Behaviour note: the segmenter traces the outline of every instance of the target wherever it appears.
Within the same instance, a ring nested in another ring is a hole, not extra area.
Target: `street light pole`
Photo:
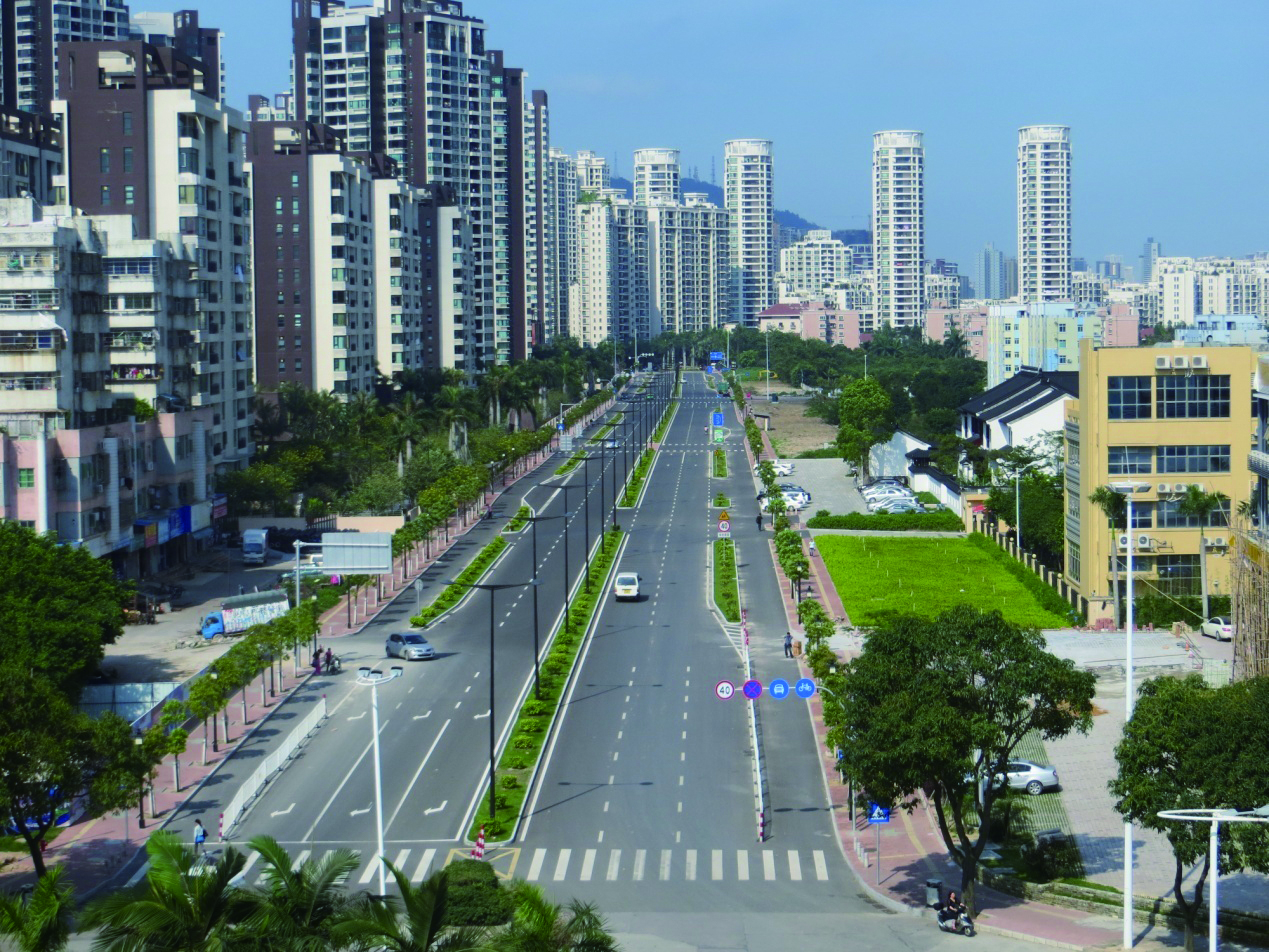
[[[402,676],[403,668],[399,666],[392,666],[388,674],[365,667],[359,668],[358,672],[357,683],[364,686],[369,685],[372,690],[372,733],[375,786],[378,873],[379,897],[386,896],[384,835],[382,797],[382,777],[379,734],[380,734],[377,699],[377,689],[378,685]]]
[[[533,587],[533,607],[534,625],[533,629],[534,647],[534,696],[536,700],[540,700],[539,643],[538,590],[536,583]],[[538,580],[538,564],[536,534],[536,526],[539,521],[546,521],[558,519],[566,519],[568,514],[564,514],[552,516],[532,516],[529,520],[532,526],[533,579]],[[567,535],[566,537],[566,585],[567,583]],[[566,613],[566,631],[567,629],[567,611]]]

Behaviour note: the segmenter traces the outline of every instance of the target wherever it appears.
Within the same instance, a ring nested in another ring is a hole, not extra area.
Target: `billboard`
[[[389,574],[392,570],[392,532],[327,532],[322,534],[322,558],[323,574]]]

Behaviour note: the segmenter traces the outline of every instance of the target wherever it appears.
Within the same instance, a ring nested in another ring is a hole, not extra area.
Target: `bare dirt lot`
[[[781,457],[791,457],[805,450],[817,449],[836,441],[836,428],[825,423],[817,417],[809,417],[805,415],[808,398],[782,396],[779,403],[767,403],[762,390],[754,390],[754,397],[748,402],[755,416],[769,415],[770,419],[769,434],[773,445]]]

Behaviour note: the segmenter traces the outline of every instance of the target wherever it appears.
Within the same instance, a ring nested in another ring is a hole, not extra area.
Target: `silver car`
[[[1054,789],[1060,785],[1056,768],[1023,760],[1015,760],[1008,763],[1004,779],[1011,788],[1024,790],[1030,795],[1038,795],[1049,789]]]
[[[421,634],[411,631],[405,632],[396,632],[389,635],[385,648],[387,656],[401,658],[405,660],[429,660],[435,658],[435,649]]]

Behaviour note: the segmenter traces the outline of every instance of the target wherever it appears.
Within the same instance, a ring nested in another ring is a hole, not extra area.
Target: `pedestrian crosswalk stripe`
[[[431,863],[437,851],[433,848],[425,851],[421,860],[411,878],[411,882],[416,883],[421,882],[427,875],[429,871]]]
[[[763,867],[765,880],[774,880],[775,876],[774,854],[772,850],[763,850]]]
[[[796,851],[791,850],[788,852],[789,874],[791,881],[801,881],[802,877],[799,853]]]
[[[697,850],[686,850],[685,871],[685,879],[693,882],[696,878]]]
[[[294,861],[291,867],[292,871],[296,871],[301,867],[304,862],[308,860],[312,853],[312,851],[307,849],[300,852]]]
[[[245,878],[254,865],[259,860],[260,854],[253,850],[249,855],[244,866],[239,874],[240,877]]]
[[[364,885],[368,884],[377,874],[379,862],[378,856],[376,853],[371,862],[363,872],[359,880],[359,884]]]
[[[672,851],[664,848],[661,852],[661,858],[659,874],[660,880],[665,881],[670,878],[671,863]]]
[[[397,855],[393,861],[393,865],[399,870],[404,871],[406,867],[406,863],[411,852],[410,848],[406,848],[399,851]]]
[[[814,850],[813,855],[817,879],[823,881],[828,880],[828,872],[824,852],[821,850]]]
[[[535,851],[527,877],[528,881],[537,881],[539,877],[546,855],[547,849],[540,848]]]
[[[644,876],[646,856],[646,849],[640,849],[635,851],[635,855],[633,877],[634,881],[641,881]]]
[[[592,848],[585,851],[580,878],[583,881],[591,881],[597,850]]]
[[[717,881],[723,878],[723,850],[711,850],[711,879]]]
[[[617,879],[620,865],[621,849],[614,849],[611,854],[606,877],[607,881],[613,881]]]
[[[571,849],[561,849],[557,862],[554,874],[554,881],[563,881],[566,875],[569,862],[571,855]]]
[[[748,852],[744,850],[737,850],[737,875],[739,880],[746,881],[749,879],[749,871]]]

